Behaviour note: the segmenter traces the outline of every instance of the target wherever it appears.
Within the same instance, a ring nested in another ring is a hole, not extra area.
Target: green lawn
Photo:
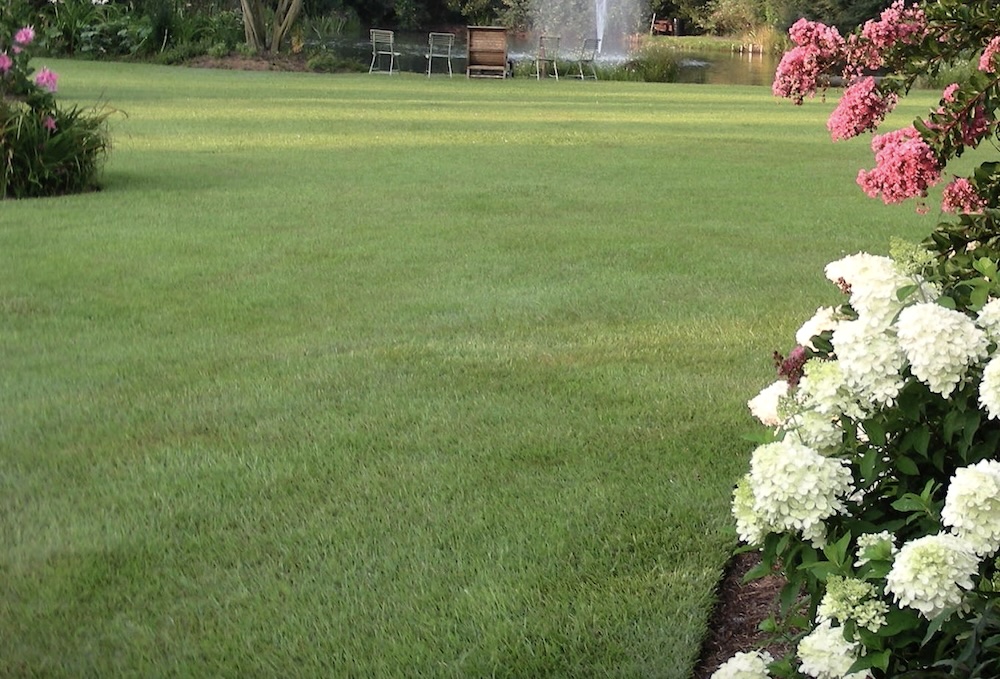
[[[799,324],[838,294],[821,276],[824,263],[860,248],[884,253],[892,234],[917,240],[936,219],[868,200],[853,183],[858,167],[871,165],[866,139],[832,145],[822,124],[832,102],[796,107],[773,100],[766,89],[624,83],[228,72],[49,60],[67,101],[107,101],[124,113],[112,118],[114,144],[101,193],[0,205],[0,676],[94,677],[687,677],[698,651],[717,580],[736,538],[728,511],[731,485],[745,470],[755,429],[744,403],[772,379],[771,351],[787,349]],[[899,124],[921,109],[908,104]]]

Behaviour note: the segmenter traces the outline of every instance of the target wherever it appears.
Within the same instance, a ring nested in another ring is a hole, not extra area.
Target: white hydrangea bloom
[[[979,556],[991,555],[1000,549],[1000,462],[993,460],[984,460],[978,463],[957,470],[950,482],[941,516],[943,524],[952,528],[953,532],[970,543]]]
[[[979,561],[972,546],[966,541],[952,534],[941,533],[922,537],[907,543],[901,548],[886,579],[886,593],[894,596],[899,605],[916,609],[928,619],[933,619],[949,609],[961,607],[965,590],[973,590],[972,576],[978,571]]]
[[[763,425],[774,427],[780,426],[783,422],[783,418],[779,414],[779,401],[789,393],[789,383],[784,380],[778,380],[767,387],[747,403],[752,415],[758,419]]]
[[[860,627],[876,632],[885,624],[889,607],[887,603],[879,598],[873,583],[854,578],[838,576],[830,576],[827,581],[827,588],[817,610],[817,620],[822,621],[827,620],[844,625],[851,619]]]
[[[801,640],[797,649],[797,654],[801,662],[800,671],[815,679],[864,679],[872,675],[866,670],[848,674],[848,670],[858,657],[859,651],[858,643],[845,640],[843,627],[833,627],[828,620],[817,625],[812,632]]]
[[[772,679],[767,666],[773,661],[773,657],[767,652],[754,651],[737,653],[722,665],[711,675],[710,679]]]
[[[833,307],[820,307],[815,314],[800,327],[795,336],[797,344],[815,350],[815,347],[812,343],[812,339],[826,331],[832,331],[840,321],[838,314],[837,309]]]
[[[765,536],[770,530],[762,521],[755,509],[755,502],[749,472],[737,484],[733,492],[732,513],[736,521],[737,533],[741,541],[749,545],[757,545],[762,543]]]
[[[754,511],[763,524],[778,532],[798,531],[807,539],[820,544],[825,538],[824,520],[845,510],[843,499],[853,491],[853,481],[851,472],[845,461],[835,458],[827,458],[810,448],[787,440],[758,446],[751,457],[750,485],[754,499]]]
[[[895,536],[888,531],[883,531],[876,533],[864,533],[858,536],[857,541],[857,551],[858,557],[854,567],[860,567],[869,562],[869,557],[865,554],[870,549],[878,549],[884,546],[888,556],[892,556],[898,552],[898,548],[895,543]]]
[[[980,311],[976,322],[978,326],[986,332],[988,338],[993,342],[1000,343],[1000,299],[993,299],[986,304]]]
[[[990,419],[1000,419],[1000,357],[994,357],[987,364],[983,372],[982,380],[979,389],[979,403],[986,410],[987,414]]]
[[[987,356],[988,341],[984,332],[965,314],[933,303],[920,303],[905,308],[900,314],[896,326],[899,343],[909,361],[912,373],[934,392],[946,397],[950,395],[971,366],[979,362]]]
[[[892,406],[905,382],[902,372],[906,358],[894,336],[880,330],[875,330],[858,321],[840,323],[833,335],[833,344],[847,387],[854,395],[854,399],[860,402],[866,401],[882,406]]]
[[[884,329],[888,327],[901,309],[912,301],[923,299],[935,299],[940,293],[936,286],[925,282],[919,277],[906,275],[900,272],[894,261],[888,257],[859,253],[829,264],[826,268],[826,277],[835,282],[844,281],[850,288],[850,304],[859,316],[859,320],[874,329]],[[900,288],[920,284],[920,293],[901,301],[896,294]]]

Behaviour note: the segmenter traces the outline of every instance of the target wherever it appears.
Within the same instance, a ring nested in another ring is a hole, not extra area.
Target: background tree
[[[277,0],[273,3],[269,0],[240,0],[244,23],[246,42],[254,50],[260,53],[277,53],[289,35],[295,22],[302,10],[303,0]]]

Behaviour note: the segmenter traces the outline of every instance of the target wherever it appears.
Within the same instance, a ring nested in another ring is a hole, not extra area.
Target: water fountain
[[[627,37],[641,31],[645,20],[645,1],[638,0],[535,0],[532,15],[535,32],[539,34],[560,35],[566,52],[577,49],[584,39],[596,37],[600,40],[600,52],[607,57],[614,55],[624,56],[627,46]]]

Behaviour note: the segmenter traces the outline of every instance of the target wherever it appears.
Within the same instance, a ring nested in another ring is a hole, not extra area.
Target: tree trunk
[[[302,8],[303,0],[279,0],[278,6],[275,13],[274,20],[273,31],[269,47],[272,52],[278,52],[285,38],[289,33]]]
[[[264,14],[260,0],[240,0],[243,14],[246,43],[257,53],[264,52],[268,46],[265,44],[266,34],[266,29],[263,18]]]

